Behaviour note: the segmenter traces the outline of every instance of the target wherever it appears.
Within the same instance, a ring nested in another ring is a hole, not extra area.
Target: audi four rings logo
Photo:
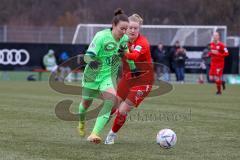
[[[1,50],[0,51],[0,64],[5,65],[24,65],[28,63],[30,59],[30,56],[28,51],[24,49],[18,49],[20,50],[14,49],[3,49]]]

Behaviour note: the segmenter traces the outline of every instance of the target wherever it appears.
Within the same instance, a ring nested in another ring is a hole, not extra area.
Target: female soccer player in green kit
[[[83,90],[82,96],[82,100],[79,106],[80,119],[78,128],[80,136],[85,136],[85,118],[87,110],[92,103],[94,98],[98,95],[103,99],[103,106],[96,120],[95,125],[90,136],[87,139],[87,140],[96,144],[101,143],[100,133],[109,119],[111,110],[114,104],[117,100],[115,94],[116,96],[116,91],[114,87],[116,83],[117,76],[120,63],[121,63],[121,59],[118,54],[119,48],[123,48],[119,45],[127,44],[128,38],[125,34],[128,27],[128,18],[120,8],[115,11],[115,15],[112,20],[112,28],[103,30],[97,33],[94,37],[85,54],[84,59],[87,65],[84,71],[84,77],[82,83]]]

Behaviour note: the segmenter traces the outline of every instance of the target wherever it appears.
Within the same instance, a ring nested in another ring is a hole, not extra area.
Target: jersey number
[[[107,57],[106,59],[106,63],[107,65],[112,66],[116,65],[119,60],[119,57],[116,55],[111,56],[113,57]]]

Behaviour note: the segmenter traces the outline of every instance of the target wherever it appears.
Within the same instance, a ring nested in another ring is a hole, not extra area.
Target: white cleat
[[[117,134],[111,131],[110,131],[107,136],[105,140],[104,144],[114,144],[114,140],[116,139],[117,135]]]

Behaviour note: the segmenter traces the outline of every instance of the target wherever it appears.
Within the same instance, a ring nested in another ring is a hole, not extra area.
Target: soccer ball
[[[174,131],[170,129],[163,129],[159,131],[156,137],[157,144],[161,146],[160,147],[168,149],[173,147],[173,145],[174,147],[177,141],[177,137]]]

